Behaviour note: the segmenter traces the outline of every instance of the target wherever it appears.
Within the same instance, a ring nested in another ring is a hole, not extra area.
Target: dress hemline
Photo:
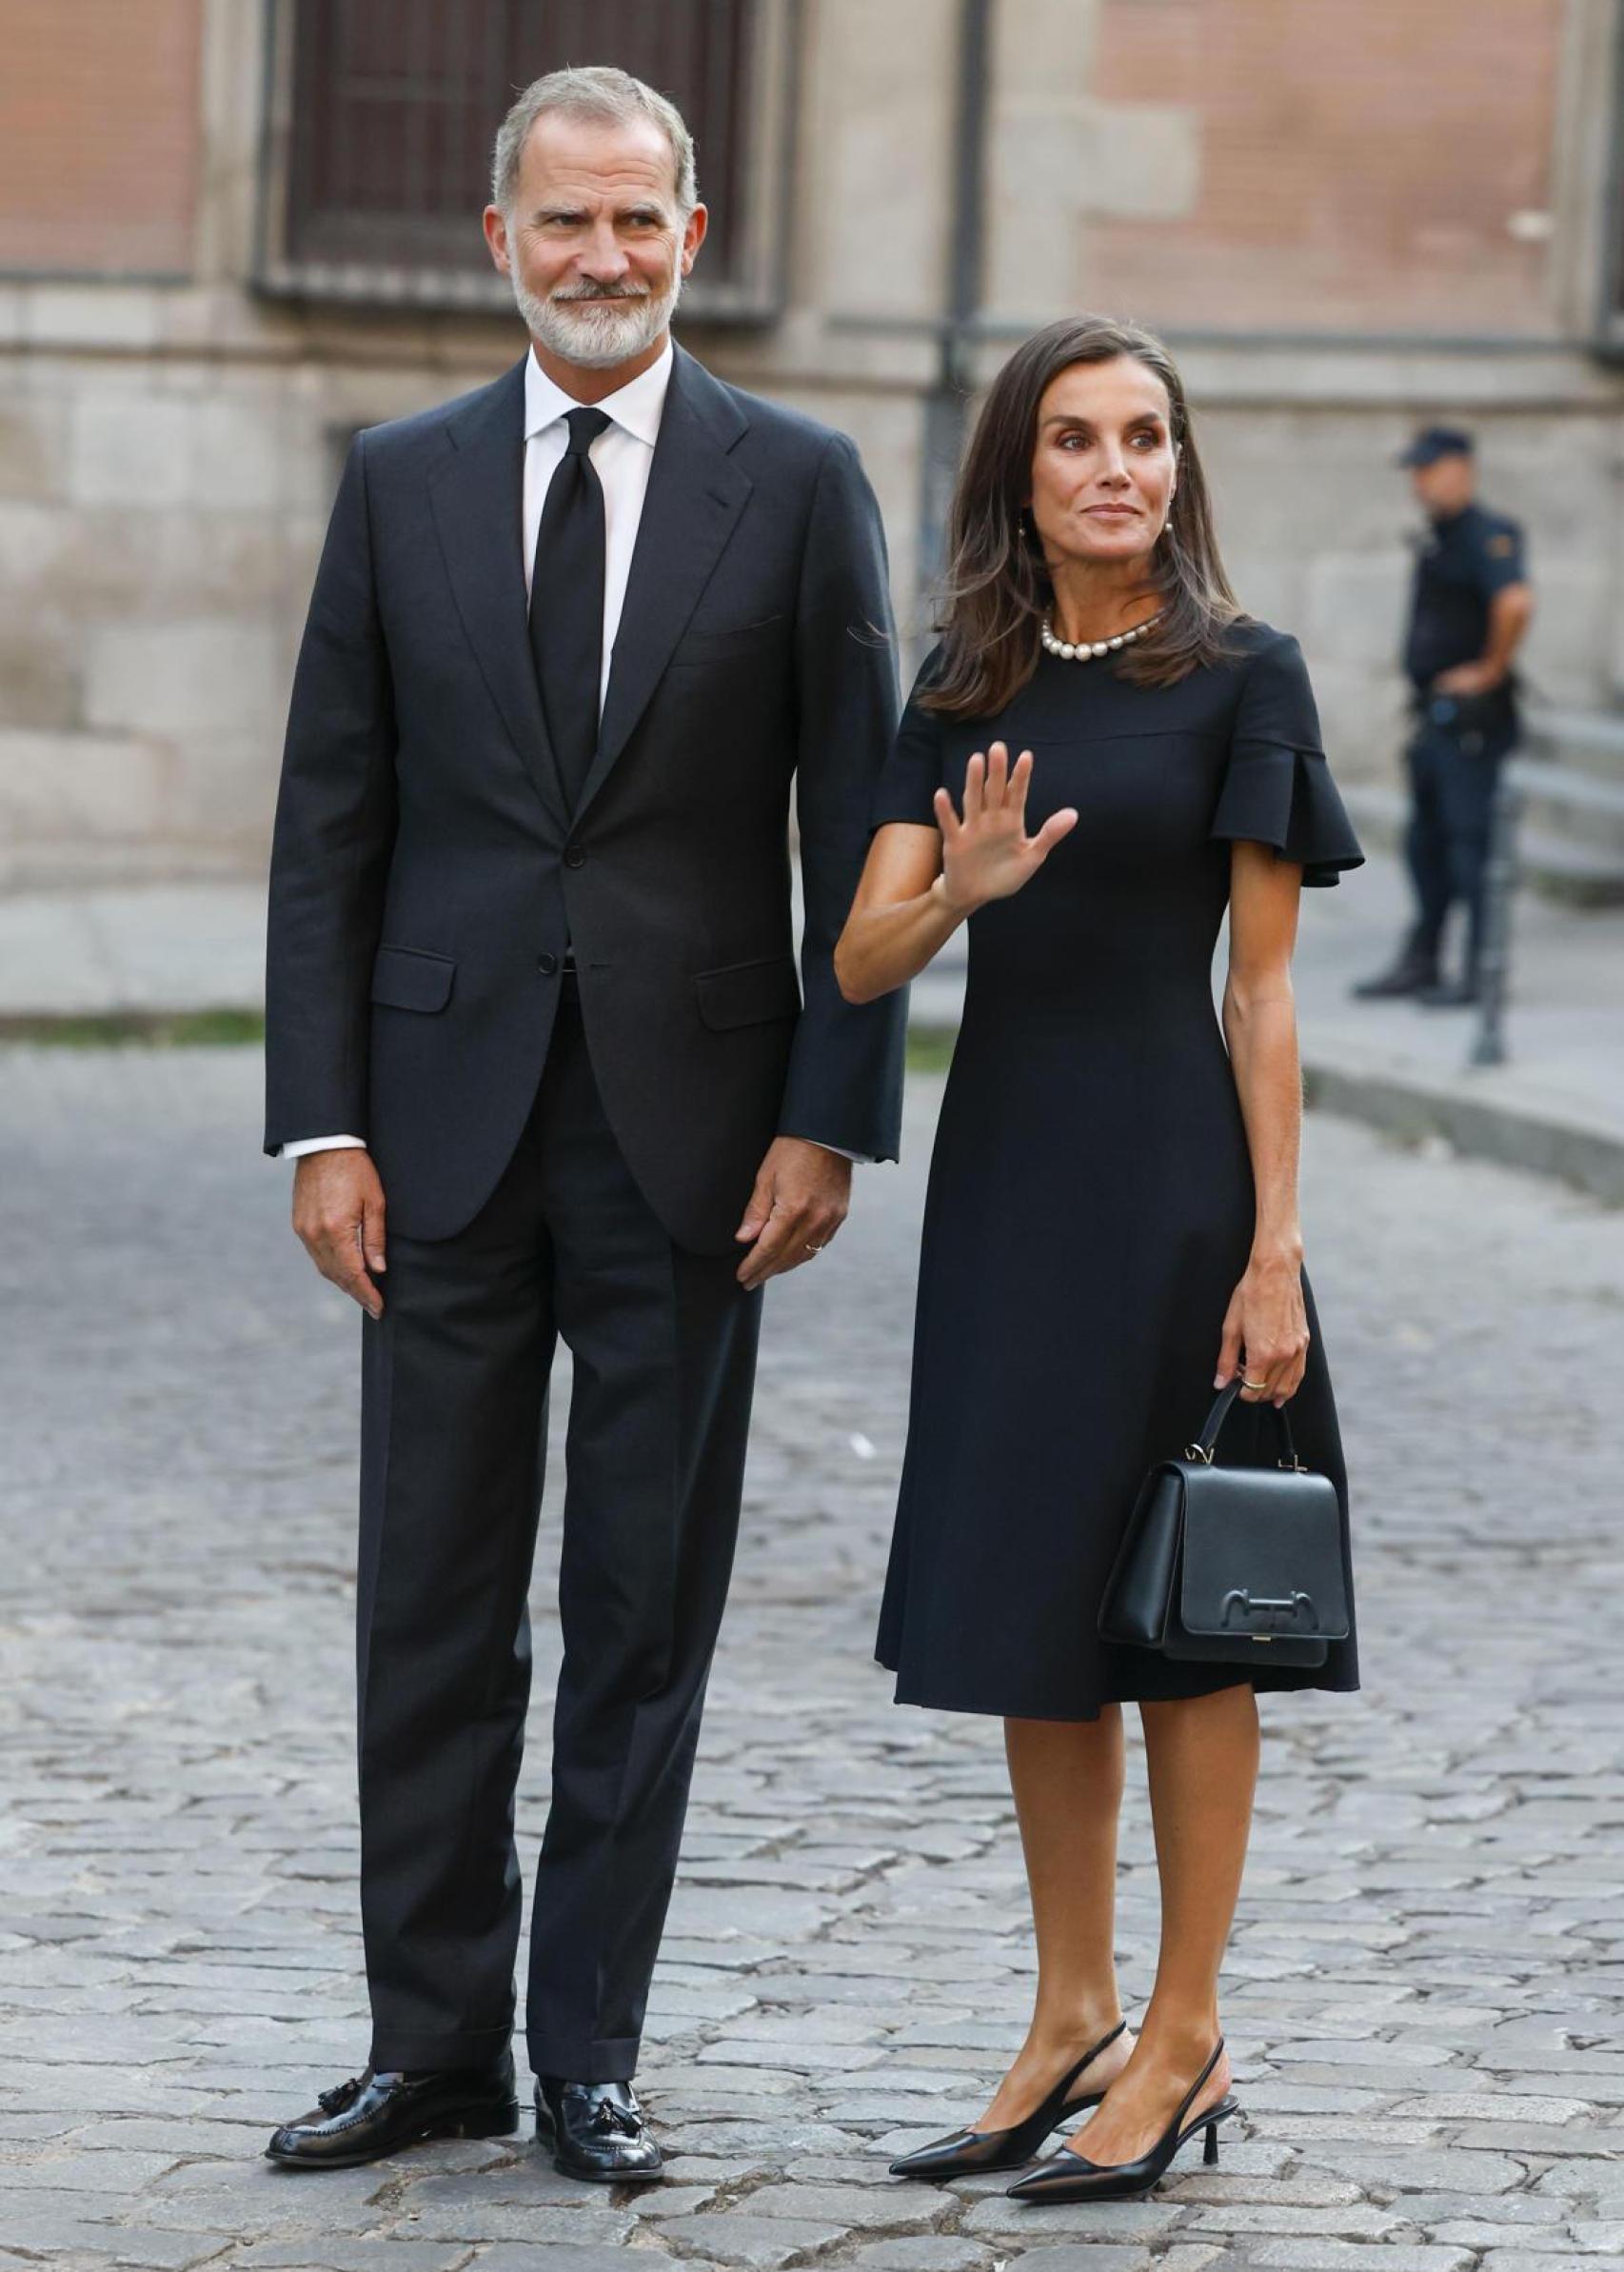
[[[1098,1697],[1090,1709],[1038,1709],[1027,1704],[999,1703],[970,1703],[948,1697],[899,1676],[892,1702],[898,1705],[973,1716],[1026,1719],[1061,1724],[1095,1724],[1105,1705],[1190,1701],[1198,1696],[1218,1693],[1235,1686],[1249,1685],[1258,1694],[1291,1694],[1308,1691],[1342,1695],[1357,1693],[1361,1684],[1358,1679],[1317,1681],[1310,1677],[1294,1677],[1289,1669],[1260,1676],[1240,1668],[1233,1679],[1215,1680],[1210,1687],[1190,1691],[1185,1697],[1130,1693]],[[894,1674],[899,1674],[898,1664],[876,1652],[873,1663]],[[1301,1674],[1310,1676],[1317,1667],[1302,1667]]]

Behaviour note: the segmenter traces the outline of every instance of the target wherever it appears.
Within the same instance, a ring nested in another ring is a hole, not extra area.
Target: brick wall
[[[4,0],[0,74],[0,270],[185,274],[191,265],[199,124],[200,0]]]
[[[1529,216],[1547,212],[1563,0],[1099,0],[1090,95],[1128,125],[1133,106],[1172,149],[1181,125],[1191,143],[1181,211],[1124,215],[1109,182],[1092,198],[1082,254],[1084,289],[1092,302],[1172,327],[1540,334],[1555,328],[1547,276],[1551,249]]]

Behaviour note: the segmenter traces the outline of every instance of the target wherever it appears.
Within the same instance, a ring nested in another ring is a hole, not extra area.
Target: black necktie
[[[571,811],[578,804],[598,743],[605,570],[604,492],[587,453],[592,440],[611,423],[607,412],[579,407],[567,413],[568,444],[548,486],[539,526],[531,586],[529,636],[545,716]]]

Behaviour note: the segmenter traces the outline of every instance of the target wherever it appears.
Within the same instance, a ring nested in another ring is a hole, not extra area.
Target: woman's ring
[[[1254,1381],[1247,1379],[1242,1375],[1242,1388],[1258,1391],[1267,1386],[1267,1381]]]
[[[805,1246],[805,1251],[809,1254],[821,1254],[824,1249],[822,1245],[807,1242]]]

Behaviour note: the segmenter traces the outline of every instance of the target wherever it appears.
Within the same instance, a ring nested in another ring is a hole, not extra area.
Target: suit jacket
[[[831,958],[865,854],[871,789],[894,730],[898,702],[882,526],[854,447],[844,436],[723,384],[678,349],[653,458],[594,761],[572,816],[550,750],[529,648],[521,529],[525,365],[445,407],[363,431],[350,449],[322,556],[294,681],[272,850],[267,952],[267,1146],[341,1130],[365,1137],[382,1173],[392,1226],[409,1236],[442,1240],[468,1225],[511,1158],[547,1055],[566,939],[576,954],[587,1044],[608,1119],[635,1177],[673,1239],[698,1251],[727,1251],[761,1158],[776,1132],[894,1159],[899,1138],[905,997],[852,1007],[838,993]],[[798,986],[786,826],[795,782],[805,908]]]

